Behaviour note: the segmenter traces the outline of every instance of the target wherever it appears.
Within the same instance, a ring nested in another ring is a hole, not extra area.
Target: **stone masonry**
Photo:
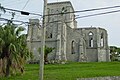
[[[49,54],[48,58],[49,60],[66,61],[71,61],[90,62],[94,62],[105,61],[109,61],[109,54],[108,39],[108,35],[106,30],[102,28],[98,27],[91,27],[81,28],[77,28],[77,20],[76,22],[74,13],[68,13],[66,12],[73,12],[74,10],[73,6],[72,6],[71,2],[67,1],[64,2],[48,3],[47,14],[50,16],[46,16],[47,20],[46,31],[46,46],[55,48],[53,52]],[[38,50],[41,46],[41,29],[37,28],[40,26],[39,21],[38,19],[30,19],[30,24],[28,28],[28,32],[27,43],[29,48],[34,54],[34,58],[35,60],[39,60],[40,55],[40,51],[39,53]],[[56,15],[49,15],[51,14],[58,14]],[[67,13],[67,14],[63,14],[65,13]]]

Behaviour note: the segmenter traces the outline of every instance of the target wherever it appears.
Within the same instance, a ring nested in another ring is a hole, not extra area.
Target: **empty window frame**
[[[75,42],[74,39],[71,43],[71,54],[75,54]]]
[[[101,47],[105,46],[104,45],[104,37],[103,33],[101,33],[100,44]]]
[[[93,37],[93,33],[91,32],[90,31],[88,35],[89,37],[89,47],[93,47],[94,45]]]

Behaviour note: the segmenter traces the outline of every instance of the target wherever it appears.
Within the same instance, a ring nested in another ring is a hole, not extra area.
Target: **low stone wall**
[[[120,80],[120,76],[111,76],[113,77],[107,76],[109,77],[100,77],[88,78],[79,78],[76,80]]]

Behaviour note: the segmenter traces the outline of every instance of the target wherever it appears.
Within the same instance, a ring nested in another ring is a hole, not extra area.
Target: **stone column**
[[[101,56],[100,52],[101,54],[100,45],[100,32],[98,27],[97,29],[97,47],[96,45],[97,49],[97,53],[98,57],[97,55],[98,59],[97,57],[99,63],[101,60]]]
[[[58,61],[62,60],[61,59],[61,37],[59,33],[58,32],[57,39],[57,49],[56,56],[55,60]]]
[[[79,51],[80,49],[79,54],[79,62],[81,62],[81,53],[83,53],[83,45],[82,40],[79,40]]]
[[[39,38],[40,37],[40,33],[39,33],[38,32],[39,28],[38,30],[39,24],[39,20],[37,19],[29,19],[30,25],[28,26],[28,30],[27,35],[28,33],[27,40],[27,45],[29,49],[29,51],[33,52],[34,54],[33,55],[35,55],[35,60],[36,58],[37,60],[36,56],[37,58],[39,54],[38,55],[37,51],[34,53],[34,49],[33,45],[34,47],[33,43],[38,40],[38,34],[39,34]],[[39,39],[39,40],[40,40],[41,39]]]
[[[62,33],[63,37],[62,35],[63,39],[62,42],[63,40],[63,45],[62,43],[63,47],[63,56],[62,54],[63,61],[67,61],[66,54],[66,36],[67,38],[66,34],[67,36],[66,31],[66,26],[64,22],[63,27],[63,35]]]
[[[61,61],[61,22],[58,26],[57,39],[57,49],[56,56],[55,60],[57,61]]]

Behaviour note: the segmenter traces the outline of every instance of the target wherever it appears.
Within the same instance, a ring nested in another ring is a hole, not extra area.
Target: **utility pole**
[[[47,10],[46,12],[47,8],[47,0],[44,0],[44,4],[43,13],[43,19],[42,32],[41,44],[41,48],[40,61],[40,68],[39,75],[40,73],[39,77],[40,75],[40,80],[43,80],[44,70],[44,52],[45,44],[45,40],[46,26],[46,19],[45,15],[47,15]]]

